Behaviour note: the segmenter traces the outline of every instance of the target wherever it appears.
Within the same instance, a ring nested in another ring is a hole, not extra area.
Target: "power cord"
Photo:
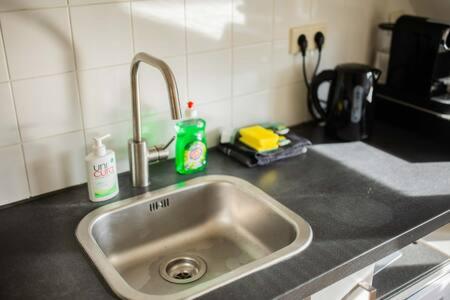
[[[318,69],[320,65],[322,54],[322,53],[323,46],[325,42],[325,37],[323,33],[319,31],[320,32],[316,32],[314,39],[316,45],[318,49],[318,59],[315,70],[314,71],[314,76],[318,75],[317,74]],[[327,100],[323,100],[319,99],[320,102],[326,104],[327,102]]]
[[[297,41],[299,46],[302,57],[302,68],[305,85],[307,89],[307,101],[308,109],[310,113],[316,121],[321,121],[321,117],[317,111],[314,108],[312,103],[310,87],[310,83],[308,79],[306,68],[306,54],[308,46],[308,42],[306,36],[303,34],[299,36]],[[324,44],[325,38],[322,32],[317,32],[314,37],[314,41],[318,50],[318,58],[311,80],[316,76],[321,61],[321,57],[322,49]]]
[[[303,33],[302,35],[300,35],[297,41],[299,46],[302,57],[302,63],[303,75],[306,87],[307,87],[308,92],[309,94],[310,85],[307,78],[306,65],[306,54],[308,46],[308,42],[306,37]]]
[[[304,34],[300,35],[297,41],[302,57],[302,65],[303,77],[305,85],[307,89],[307,104],[308,110],[315,120],[316,119],[317,119],[316,113],[313,107],[312,100],[310,97],[311,93],[310,92],[310,82],[309,84],[306,68],[306,54],[308,46],[308,42],[306,37]]]
[[[323,46],[325,42],[325,38],[324,34],[320,31],[319,31],[315,33],[314,39],[315,43],[320,53],[322,50]]]
[[[318,50],[318,60],[316,66],[314,70],[313,76],[316,76],[318,69],[320,65],[322,52],[323,46],[325,41],[325,37],[323,33],[319,31],[318,33],[317,31],[314,37],[314,40]]]

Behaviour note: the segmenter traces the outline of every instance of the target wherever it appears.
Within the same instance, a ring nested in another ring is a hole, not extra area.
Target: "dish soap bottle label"
[[[184,155],[184,168],[187,170],[195,170],[202,167],[205,163],[206,157],[206,153],[207,149],[205,144],[199,140],[188,145],[185,150]]]
[[[94,195],[96,199],[103,198],[116,193],[117,189],[118,189],[117,185],[117,181],[115,177],[116,172],[115,167],[115,162],[114,157],[110,157],[109,161],[105,161],[97,163],[92,166],[93,168],[91,176],[93,177],[93,181],[95,186],[93,190],[94,190]]]
[[[102,201],[110,199],[116,196],[119,192],[118,179],[116,165],[115,153],[111,150],[107,150],[102,141],[111,135],[106,135],[102,137],[94,138],[94,143],[92,148],[92,152],[87,155],[86,160],[88,183],[89,197],[91,201]]]
[[[175,128],[177,133],[176,148],[176,156],[175,160],[176,164],[176,169],[179,174],[190,174],[204,170],[207,164],[207,151],[206,130],[205,132],[206,122],[202,119],[197,117],[198,115],[193,101],[189,101],[185,113],[185,119],[177,123]]]

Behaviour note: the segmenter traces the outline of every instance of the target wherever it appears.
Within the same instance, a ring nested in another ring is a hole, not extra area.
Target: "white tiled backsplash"
[[[308,120],[305,98],[305,90],[302,80],[300,58],[288,54],[288,31],[290,27],[313,22],[327,22],[327,38],[321,68],[329,68],[345,61],[370,62],[375,24],[384,16],[385,1],[373,0],[152,0],[145,1],[63,0],[0,0],[0,206],[29,197],[85,182],[84,157],[94,136],[111,133],[114,137],[105,143],[117,152],[119,172],[127,170],[127,140],[131,135],[131,116],[129,74],[129,65],[134,53],[144,51],[164,59],[173,68],[182,100],[195,99],[199,105],[199,112],[207,121],[209,146],[217,144],[220,130],[265,121],[279,121],[292,125]],[[169,121],[167,94],[163,80],[156,70],[143,66],[140,73],[144,121],[144,135],[152,144],[165,142],[173,133],[173,122]]]

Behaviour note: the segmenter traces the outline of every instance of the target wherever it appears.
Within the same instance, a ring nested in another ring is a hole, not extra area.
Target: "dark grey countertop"
[[[247,169],[215,150],[210,152],[208,169],[205,173],[187,176],[176,175],[172,160],[151,166],[152,190],[205,174],[227,174],[245,179],[259,187],[308,221],[313,229],[314,237],[310,246],[303,253],[276,265],[250,275],[203,296],[202,299],[270,299],[278,297],[297,299],[307,296],[405,246],[450,221],[450,195],[412,197],[403,195],[312,149],[302,156],[282,161],[272,165],[255,169]],[[43,196],[0,210],[0,299],[116,299],[113,294],[82,250],[74,235],[77,224],[88,212],[102,205],[89,202],[86,186],[82,185]],[[450,151],[444,151],[444,147],[428,139],[383,123],[378,125],[374,136],[368,144],[411,161],[450,161]],[[333,141],[324,137],[321,129],[307,124],[295,129],[316,143]],[[137,190],[130,187],[128,174],[121,174],[120,179],[120,199],[141,193],[146,189]]]

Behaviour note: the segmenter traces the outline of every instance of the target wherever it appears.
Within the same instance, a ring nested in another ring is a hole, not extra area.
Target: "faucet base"
[[[148,154],[147,156],[148,150],[147,143],[144,139],[139,142],[135,142],[132,138],[128,142],[128,149],[130,169],[131,176],[132,182],[133,187],[145,187],[150,185],[149,177]]]

